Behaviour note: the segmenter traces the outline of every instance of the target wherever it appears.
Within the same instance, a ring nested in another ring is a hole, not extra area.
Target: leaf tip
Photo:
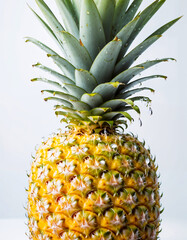
[[[35,63],[37,64],[33,64],[32,67],[36,67],[42,65],[39,63]]]
[[[33,82],[36,81],[36,78],[34,78],[29,81]]]

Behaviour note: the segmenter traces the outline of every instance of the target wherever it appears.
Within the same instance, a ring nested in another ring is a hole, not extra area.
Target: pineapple
[[[54,106],[56,115],[61,117],[61,121],[67,123],[67,128],[65,132],[60,131],[42,142],[33,161],[29,178],[28,203],[28,224],[30,232],[29,237],[33,240],[128,240],[157,240],[160,229],[160,215],[162,211],[160,201],[161,197],[155,160],[148,149],[133,135],[127,133],[126,128],[133,119],[128,110],[133,110],[139,114],[141,109],[135,104],[139,101],[145,101],[148,106],[151,101],[148,97],[135,94],[145,90],[155,91],[147,87],[136,87],[142,83],[153,78],[167,78],[162,75],[157,75],[138,77],[139,73],[159,63],[168,61],[170,58],[148,61],[132,66],[135,60],[150,46],[161,37],[164,32],[180,19],[178,18],[166,24],[157,30],[136,47],[129,51],[128,50],[134,40],[149,20],[159,9],[166,0],[156,0],[141,12],[137,12],[143,0],[55,0],[62,19],[62,23],[57,19],[46,3],[42,0],[35,0],[47,21],[43,20],[32,8],[34,14],[52,37],[62,52],[62,56],[38,40],[28,37],[26,41],[31,42],[44,50],[59,68],[60,73],[39,63],[33,65],[53,75],[54,79],[35,78],[31,81],[41,81],[54,86],[56,90],[42,90],[42,92],[50,94],[44,100],[53,100],[58,104]]]

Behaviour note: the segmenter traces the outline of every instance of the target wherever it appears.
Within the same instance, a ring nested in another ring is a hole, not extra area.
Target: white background
[[[31,153],[34,149],[36,144],[39,144],[43,136],[47,136],[62,126],[54,114],[51,105],[44,102],[39,90],[47,86],[37,83],[31,83],[29,80],[34,77],[40,76],[44,76],[43,72],[34,70],[31,65],[39,61],[52,67],[52,63],[41,50],[29,43],[24,43],[24,36],[31,36],[43,41],[48,45],[57,50],[55,45],[27,7],[25,0],[13,1],[15,0],[8,0],[4,1],[0,0],[1,5],[0,10],[0,22],[1,26],[0,39],[0,51],[1,55],[0,62],[1,71],[0,90],[0,107],[1,111],[0,124],[0,218],[5,219],[10,219],[3,223],[9,225],[12,229],[11,218],[24,218],[25,211],[23,207],[26,203],[26,196],[24,188],[27,187],[27,182],[26,171],[30,169],[31,157]],[[187,49],[186,45],[187,41],[187,17],[184,16],[177,24],[165,33],[163,37],[148,50],[137,62],[165,57],[173,57],[177,59],[177,62],[164,63],[147,71],[146,74],[163,74],[168,76],[168,80],[154,80],[148,85],[156,89],[156,93],[152,96],[153,102],[152,106],[154,113],[151,118],[147,110],[143,109],[141,118],[144,124],[140,129],[138,121],[131,125],[129,130],[137,134],[141,140],[145,139],[153,154],[157,155],[157,161],[161,175],[162,189],[164,195],[162,202],[165,209],[163,216],[163,232],[161,236],[163,240],[168,239],[185,240],[186,236],[182,232],[187,224],[187,208],[186,204],[187,194],[187,106],[186,96],[187,94],[187,66],[186,61]],[[179,16],[183,15],[187,15],[187,2],[183,0],[168,0],[165,4],[145,28],[134,43],[138,43],[163,24]],[[26,1],[35,9],[39,12],[33,0]],[[151,0],[145,0],[141,9],[149,4]],[[48,1],[52,7],[53,1]],[[22,239],[20,235],[15,239]],[[4,224],[0,224],[3,230]]]

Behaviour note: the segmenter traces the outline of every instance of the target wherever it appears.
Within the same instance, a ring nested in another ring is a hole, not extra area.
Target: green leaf
[[[172,26],[180,19],[182,18],[180,17],[178,18],[177,18],[169,22],[161,27],[153,33],[147,38],[149,38],[155,35],[161,35],[166,31]]]
[[[133,67],[124,71],[116,76],[116,77],[111,80],[111,82],[118,82],[125,83],[125,84],[129,82],[132,78],[144,70],[143,66],[137,66]]]
[[[139,88],[128,91],[118,94],[115,98],[118,99],[123,99],[124,98],[125,99],[138,92],[140,92],[144,90],[148,90],[152,92],[153,92],[155,91],[151,88],[145,87],[141,88]]]
[[[66,84],[64,85],[67,90],[68,90],[69,94],[74,96],[78,99],[80,99],[83,94],[87,92],[83,89],[75,85],[70,84]]]
[[[130,122],[134,120],[133,119],[130,114],[126,113],[128,112],[124,112],[120,111],[122,112],[117,111],[115,112],[111,112],[107,113],[102,116],[103,118],[104,119],[109,120],[115,118],[115,119],[118,118],[123,117],[127,118]]]
[[[145,81],[156,78],[160,78],[167,79],[167,77],[163,75],[151,75],[153,76],[149,76],[141,78],[140,78],[126,85],[125,85],[123,89],[127,90],[135,86],[135,85],[140,84]]]
[[[58,78],[59,81],[60,79],[61,83],[75,84],[74,83],[72,80],[65,76],[57,72],[52,69],[45,66],[39,63],[35,64],[34,63],[33,67],[36,67],[41,69],[49,73],[57,78]]]
[[[124,55],[124,54],[126,51],[126,46],[127,42],[135,27],[139,19],[139,16],[138,16],[122,28],[120,32],[118,32],[116,36],[122,41],[122,47],[119,54],[118,59],[121,59]]]
[[[80,14],[81,8],[82,0],[76,1],[78,0],[71,0],[73,8],[75,12],[75,15],[78,20],[80,19]]]
[[[43,99],[46,101],[51,100],[56,101],[64,105],[65,106],[70,108],[74,106],[69,102],[61,98],[53,97],[48,97]]]
[[[38,81],[47,83],[54,86],[59,88],[65,92],[68,93],[64,87],[60,84],[57,82],[50,80],[49,80],[45,78],[35,78],[30,80],[33,82]]]
[[[43,93],[46,92],[52,94],[54,96],[56,96],[68,101],[73,100],[78,100],[76,97],[69,94],[66,94],[60,91],[50,90],[44,90],[40,91]]]
[[[124,111],[135,110],[135,113],[136,111],[139,115],[140,113],[140,108],[136,105],[132,106],[134,107],[130,106],[123,106],[118,109],[118,111]]]
[[[69,119],[77,119],[81,120],[82,119],[78,114],[74,113],[67,112],[61,111],[55,111],[55,114],[58,116],[64,116],[68,118]]]
[[[35,0],[40,9],[41,10],[45,17],[52,29],[55,33],[55,35],[57,34],[58,36],[59,32],[64,31],[64,28],[63,27],[57,19],[53,13],[47,5],[43,0]]]
[[[94,76],[89,72],[85,70],[81,69],[76,69],[75,72],[75,77],[76,85],[79,87],[83,88],[87,93],[91,93],[96,86],[97,86],[97,82]]]
[[[91,107],[85,102],[77,100],[71,100],[71,104],[73,105],[74,109],[76,109],[78,111],[86,110],[87,111],[91,109]]]
[[[96,79],[99,84],[105,82],[109,82],[111,79],[112,74],[114,69],[117,58],[121,48],[122,44],[121,40],[120,40],[116,38],[116,39],[108,43],[101,51],[96,58],[91,67],[90,72],[94,75]]]
[[[59,46],[60,44],[60,48],[63,50],[62,46],[57,37],[53,31],[49,26],[36,12],[28,5],[28,6],[30,9],[34,14],[39,21],[47,32],[48,32],[51,37],[56,41]]]
[[[71,9],[72,11],[72,8],[69,9],[65,6],[68,4],[71,8],[71,1],[63,0],[55,0],[57,5],[63,21],[63,23],[65,27],[66,31],[67,31],[71,34],[78,39],[79,39],[79,30],[76,23],[74,17],[73,18],[74,14],[71,10],[71,13],[69,10]]]
[[[90,115],[102,116],[104,114],[108,112],[111,112],[112,109],[110,108],[102,108],[98,107],[100,108],[95,108],[90,111]]]
[[[26,42],[31,42],[42,49],[43,50],[48,54],[47,56],[52,58],[57,66],[61,69],[66,76],[74,80],[75,71],[75,67],[65,59],[60,56],[54,51],[50,48],[41,42],[33,38],[26,38]]]
[[[129,38],[129,39],[126,45],[126,51],[127,51],[131,44],[134,40],[136,37],[147,23],[160,8],[164,3],[167,0],[156,0],[150,5],[140,14],[140,18],[134,30]]]
[[[89,70],[91,66],[92,62],[92,61],[87,50],[84,46],[81,46],[81,43],[73,36],[69,33],[64,31],[62,32],[61,33],[61,37],[64,49],[68,53],[68,57],[72,65],[73,64],[76,68],[80,69],[81,68],[87,70]]]
[[[101,95],[97,93],[92,93],[90,94],[86,93],[81,97],[81,101],[82,101],[88,104],[91,108],[95,108],[99,106],[103,103],[103,99]]]
[[[126,25],[130,22],[131,22],[135,15],[137,11],[143,0],[134,0],[130,6],[129,7],[127,11],[121,11],[121,20],[118,15],[117,17],[116,15],[117,20],[113,25],[113,36],[115,36],[115,34],[119,31]],[[117,1],[120,2],[124,2],[124,0],[119,0],[121,1]],[[121,7],[120,5],[118,8]],[[126,7],[126,6],[127,5],[123,6]],[[120,12],[120,9],[119,10]]]
[[[144,41],[128,53],[125,57],[120,60],[116,66],[116,69],[128,69],[142,53],[156,41],[162,36],[160,35],[155,35],[157,36],[152,36]]]
[[[25,42],[30,42],[34,44],[46,52],[47,54],[56,55],[57,53],[53,50],[41,42],[35,39],[30,37],[26,37],[25,40]]]
[[[98,10],[100,14],[104,30],[107,43],[108,42],[109,42],[111,38],[112,25],[114,13],[115,11],[115,0],[99,0],[97,6]]]
[[[104,31],[101,19],[96,6],[93,0],[82,0],[81,10],[80,21],[80,38],[83,43],[87,49],[92,59],[93,61],[97,55],[105,45],[106,44]]]
[[[73,2],[75,1],[71,0],[63,0],[64,3],[66,7],[73,17],[78,27],[79,27],[79,19],[77,15],[75,6]],[[81,0],[79,0],[79,4],[81,4]]]
[[[81,111],[74,110],[76,109],[66,107],[62,105],[56,105],[55,108],[55,110],[57,110],[61,109],[65,112],[71,113],[75,113],[76,114],[82,118],[87,118],[85,117],[89,116],[89,111],[85,110]]]
[[[125,99],[115,99],[107,101],[100,106],[100,108],[111,108],[112,110],[116,110],[120,107],[126,105],[124,106],[128,105],[133,106],[134,104],[131,100]]]
[[[127,9],[130,2],[130,0],[117,0],[116,3],[115,8],[115,12],[113,20],[113,32],[117,32],[118,31],[124,26],[123,23],[123,19]]]
[[[54,108],[54,110],[58,110],[61,109],[71,113],[74,113],[76,110],[72,108],[69,108],[63,105],[55,105]]]
[[[95,122],[95,124],[99,122],[102,118],[101,116],[89,116],[88,119],[90,119],[94,124]]]
[[[100,127],[101,128],[96,129],[95,131],[96,133],[100,133],[103,129],[104,128],[108,127],[107,126],[111,128],[114,126],[114,121],[112,120],[102,120],[104,121],[99,121],[98,123]]]
[[[52,55],[48,54],[47,56],[53,59],[54,63],[58,66],[65,75],[66,76],[72,80],[73,82],[75,79],[75,67],[69,62],[65,59],[61,57],[57,54],[56,55]]]
[[[149,103],[147,104],[151,103],[151,99],[147,97],[143,96],[137,96],[135,97],[130,98],[130,100],[134,101],[132,102],[141,101]]]
[[[114,98],[115,95],[117,91],[119,86],[123,84],[122,83],[116,82],[108,82],[110,83],[106,83],[98,85],[93,91],[93,93],[97,93],[101,95],[104,101],[106,101],[110,99]]]
[[[145,70],[159,63],[163,62],[167,62],[169,60],[176,60],[172,58],[163,58],[163,59],[148,61],[141,64],[137,65],[134,67],[130,68],[119,74],[111,81],[116,81],[120,82],[127,83],[135,76]]]
[[[131,22],[135,15],[137,11],[143,0],[134,0],[127,10],[128,11],[125,11],[121,13],[122,15],[121,19],[117,20],[119,21],[114,27],[113,36],[125,26],[130,22]]]

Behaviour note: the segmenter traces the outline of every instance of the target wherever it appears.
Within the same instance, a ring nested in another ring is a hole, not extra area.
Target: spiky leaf
[[[88,52],[84,46],[82,46],[80,42],[73,36],[69,33],[64,31],[62,32],[61,33],[61,37],[64,49],[68,54],[68,58],[72,65],[74,65],[77,69],[82,68],[88,70],[89,70],[90,67],[92,63],[92,61],[90,57]]]
[[[136,47],[128,54],[123,58],[121,60],[116,66],[116,68],[119,68],[128,69],[142,53],[156,41],[162,36],[160,35],[155,35],[157,36],[153,36],[147,39],[140,44]]]
[[[122,11],[120,10],[126,8],[127,4],[125,3],[124,6],[121,7],[121,3],[125,2],[131,2],[128,0],[118,0],[118,3],[116,4],[118,7],[120,14],[116,15],[116,21],[114,21],[113,32],[113,37],[119,31],[126,25],[130,22],[131,22],[135,15],[137,11],[143,0],[134,0],[131,4],[127,10],[128,11]],[[120,5],[117,4],[119,4],[120,2]],[[121,15],[121,19],[120,17]]]
[[[110,83],[106,83],[98,85],[93,91],[93,93],[97,93],[101,95],[104,101],[106,101],[110,99],[114,98],[115,95],[117,91],[119,86],[123,84],[122,83],[116,82],[108,82]]]
[[[65,53],[60,42],[57,37],[53,31],[49,26],[36,12],[28,5],[30,9],[38,20],[40,22],[44,28],[55,41],[58,45],[60,45],[61,50],[62,48],[63,53]]]
[[[155,65],[156,64],[163,62],[167,62],[169,60],[176,60],[172,58],[163,58],[163,59],[148,61],[141,64],[137,65],[134,67],[128,69],[117,75],[112,81],[116,81],[126,83],[130,81],[133,77],[145,70]],[[123,66],[119,67],[116,66],[115,73],[121,72],[123,70]]]
[[[49,80],[45,78],[35,78],[30,80],[33,82],[38,81],[46,83],[56,87],[59,88],[65,92],[67,92],[65,88],[64,90],[64,87],[60,84],[57,82],[50,80]]]
[[[129,4],[130,0],[117,0],[116,3],[115,8],[115,12],[113,20],[113,26],[115,26],[115,29],[113,29],[113,33],[114,32],[120,29],[124,26],[123,23],[123,19]]]
[[[75,80],[75,67],[69,62],[65,59],[56,54],[54,55],[48,54],[48,57],[52,58],[54,62],[61,70],[65,75],[73,81]]]
[[[81,10],[80,21],[80,38],[83,43],[87,49],[93,61],[99,52],[104,46],[106,42],[105,37],[104,31],[101,19],[99,13],[95,4],[93,0],[82,0]]]
[[[125,105],[125,106],[127,105],[134,106],[134,105],[133,101],[132,101],[128,99],[114,99],[107,101],[99,107],[104,108],[111,108],[113,111],[118,109],[120,107]]]
[[[147,38],[149,38],[155,35],[160,35],[164,33],[166,31],[172,26],[179,20],[182,18],[180,17],[178,18],[177,18],[167,23],[161,27],[153,33]]]
[[[51,10],[46,3],[42,0],[35,0],[43,14],[51,27],[55,33],[55,34],[59,35],[59,32],[64,31],[64,29],[60,22],[57,19]]]
[[[134,30],[129,38],[129,39],[126,45],[126,51],[127,51],[131,44],[134,40],[136,37],[144,27],[147,23],[159,9],[164,3],[167,0],[156,0],[151,4],[140,14],[140,18]]]
[[[74,84],[74,82],[72,80],[65,76],[57,72],[52,69],[45,66],[39,63],[35,64],[34,63],[33,67],[36,67],[41,69],[49,73],[57,78],[63,83]]]
[[[99,84],[101,83],[108,82],[111,80],[112,72],[113,74],[115,64],[118,57],[122,44],[121,40],[120,40],[116,38],[116,39],[108,43],[102,50],[98,55],[92,65],[90,71],[94,76]]]
[[[153,92],[155,91],[151,88],[145,87],[141,88],[139,88],[131,90],[124,92],[123,92],[119,94],[114,98],[119,99],[124,99],[128,98],[134,94],[138,92],[142,92],[144,90],[148,90],[152,92]]]
[[[85,102],[77,100],[71,100],[71,104],[73,105],[74,109],[76,109],[78,111],[86,110],[90,110],[91,109],[90,105],[89,105]]]
[[[78,99],[80,99],[83,94],[87,92],[83,89],[75,85],[69,84],[65,84],[64,86],[67,90],[69,93],[70,94],[74,96]]]
[[[111,119],[122,116],[123,117],[127,118],[130,122],[134,120],[133,119],[130,114],[129,114],[126,112],[121,112],[123,111],[120,112],[116,111],[118,112],[113,112],[105,113],[103,116],[103,118],[107,120],[107,119]]]
[[[97,82],[94,76],[88,71],[81,69],[76,69],[75,72],[75,78],[76,84],[77,86],[82,88],[86,91],[88,92],[86,93],[91,93],[96,86],[97,86]]]
[[[62,104],[67,107],[72,108],[73,106],[71,103],[61,98],[53,97],[48,97],[43,99],[46,101],[51,100],[56,101]]]
[[[61,15],[63,22],[63,23],[65,26],[66,31],[68,31],[70,33],[78,39],[79,37],[79,30],[74,18],[74,12],[70,11],[72,12],[68,11],[71,10],[71,2],[66,0],[55,0]],[[70,8],[68,9],[66,6],[66,4],[68,4]]]
[[[109,42],[111,38],[112,26],[114,13],[115,11],[115,0],[99,0],[97,4],[97,7],[100,14],[104,30],[105,34],[106,42]]]
[[[101,95],[97,93],[93,93],[89,94],[88,93],[84,94],[81,98],[81,102],[82,101],[86,103],[92,108],[98,107],[99,106],[103,103],[103,99]]]
[[[66,94],[60,91],[50,90],[42,90],[42,93],[44,93],[44,92],[52,94],[54,96],[56,96],[68,101],[71,100],[78,100],[78,98],[69,94]]]
[[[123,89],[127,90],[137,85],[137,84],[141,84],[141,83],[151,79],[160,78],[166,79],[167,77],[163,75],[151,75],[153,76],[149,76],[141,78],[140,78],[132,82],[130,82],[130,83],[125,85]]]
[[[111,112],[112,109],[110,108],[93,108],[90,112],[91,115],[94,115],[101,116],[106,113],[109,112]]]
[[[116,36],[122,41],[122,47],[119,54],[118,59],[121,59],[124,55],[124,54],[126,51],[127,44],[128,40],[134,29],[139,19],[139,16],[138,16],[122,28],[120,32],[118,32]]]

